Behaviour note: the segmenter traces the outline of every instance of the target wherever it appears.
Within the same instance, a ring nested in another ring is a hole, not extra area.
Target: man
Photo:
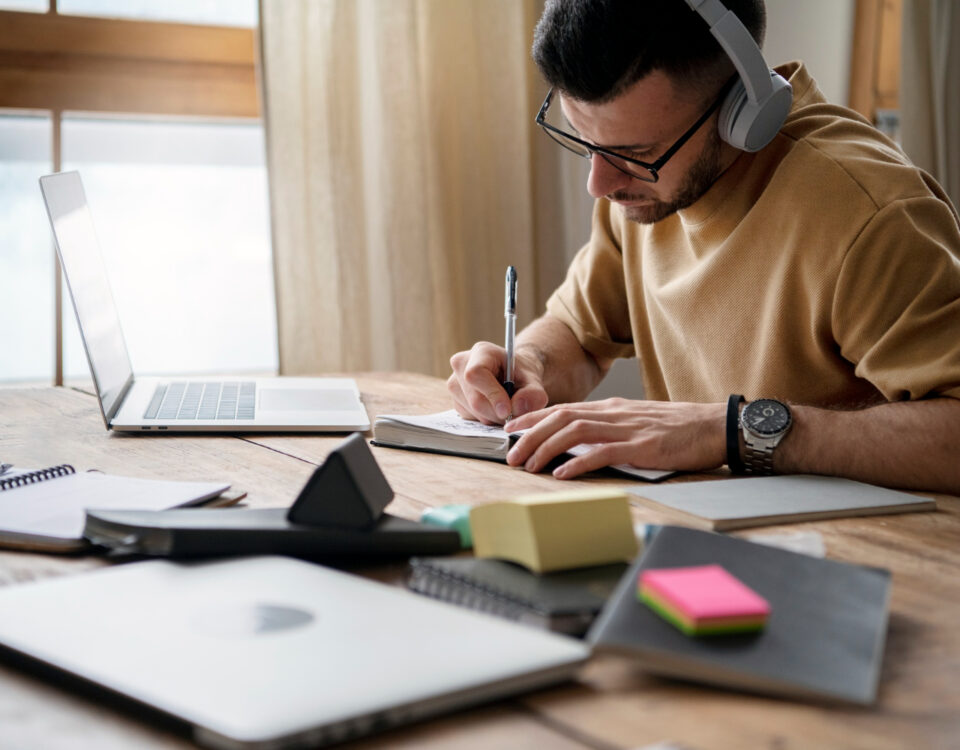
[[[843,476],[888,486],[960,492],[960,230],[956,212],[937,184],[856,114],[826,102],[802,64],[778,68],[794,89],[791,113],[771,142],[755,154],[737,150],[719,139],[716,103],[723,96],[735,69],[702,20],[683,0],[549,0],[535,35],[533,57],[554,91],[547,109],[556,129],[548,133],[569,148],[585,143],[592,164],[587,189],[596,200],[591,236],[547,305],[547,312],[518,335],[514,377],[518,389],[511,400],[500,385],[505,365],[505,350],[486,341],[453,356],[448,386],[459,414],[488,423],[504,423],[508,431],[527,430],[508,455],[508,463],[536,472],[576,443],[598,444],[593,451],[563,463],[553,474],[564,479],[610,464],[627,463],[646,468],[709,470],[726,463],[758,473],[812,473]],[[618,357],[638,355],[648,400],[581,403]],[[762,0],[730,0],[727,4],[760,43],[766,21]],[[666,156],[653,183],[642,167]],[[738,394],[748,403],[738,411]]]

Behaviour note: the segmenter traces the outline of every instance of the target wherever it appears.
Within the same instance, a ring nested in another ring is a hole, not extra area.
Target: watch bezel
[[[792,413],[788,406],[784,403],[775,399],[757,399],[746,404],[742,410],[740,416],[741,427],[753,435],[763,439],[772,439],[786,434],[792,425]],[[757,410],[768,404],[782,410],[786,417],[786,422],[783,427],[775,431],[769,432],[758,429],[747,423],[746,419],[748,412]]]

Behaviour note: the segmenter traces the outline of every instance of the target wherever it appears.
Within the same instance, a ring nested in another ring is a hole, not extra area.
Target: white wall
[[[763,51],[768,64],[772,66],[792,60],[802,60],[818,83],[821,90],[830,102],[846,106],[849,87],[849,68],[853,34],[855,0],[766,0],[767,12],[767,31]]]

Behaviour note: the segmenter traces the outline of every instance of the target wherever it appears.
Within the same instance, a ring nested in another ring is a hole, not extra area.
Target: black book
[[[418,554],[450,554],[460,550],[459,534],[455,531],[427,525],[384,514],[368,529],[327,526],[311,526],[290,522],[287,508],[265,509],[190,509],[155,512],[120,511],[88,511],[83,536],[94,544],[107,547],[118,553],[183,558],[230,555],[279,554],[312,560],[341,559],[398,558]]]
[[[519,565],[500,560],[458,557],[454,558],[415,558],[411,560],[408,587],[412,590],[435,598],[523,623],[571,635],[583,635],[629,566],[625,562],[536,575]]]
[[[885,570],[820,559],[710,532],[666,525],[659,531],[623,579],[586,636],[596,650],[636,655],[650,671],[690,680],[784,696],[841,701],[865,705],[875,702],[887,627],[890,574]],[[771,612],[764,630],[754,634],[688,637],[637,599],[637,578],[642,570],[718,564],[770,602]]]

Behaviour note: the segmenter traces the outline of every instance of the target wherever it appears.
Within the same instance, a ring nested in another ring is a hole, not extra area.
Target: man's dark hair
[[[732,75],[733,67],[722,48],[712,35],[706,22],[682,0],[547,0],[544,12],[536,28],[533,47],[533,58],[549,84],[575,99],[588,102],[604,102],[615,98],[631,85],[655,70],[661,70],[677,80],[710,87]],[[726,7],[736,14],[758,43],[762,44],[766,20],[764,0],[723,0]]]

